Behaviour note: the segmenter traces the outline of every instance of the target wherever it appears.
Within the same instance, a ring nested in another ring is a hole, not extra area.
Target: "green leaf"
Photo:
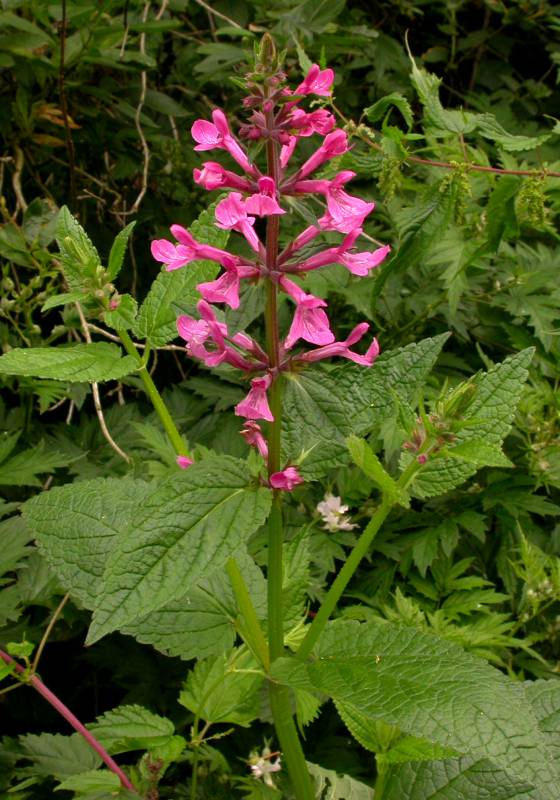
[[[37,539],[40,550],[66,590],[90,610],[95,606],[107,557],[115,545],[115,537],[128,528],[138,507],[147,493],[148,484],[130,479],[107,478],[56,487],[37,495],[22,506],[24,520]]]
[[[189,674],[184,687],[179,696],[179,702],[201,719],[214,724],[228,722],[246,726],[259,715],[260,707],[259,691],[264,681],[264,676],[256,673],[258,665],[249,651],[239,648],[228,654],[224,654],[199,661]]]
[[[80,734],[76,733],[70,736],[43,733],[39,735],[29,734],[18,738],[23,757],[32,760],[34,774],[42,776],[53,776],[60,780],[87,771],[96,769],[102,761]]]
[[[307,370],[299,374],[292,373],[287,376],[283,407],[284,429],[283,443],[287,460],[293,463],[303,455],[302,472],[307,479],[318,478],[334,467],[346,463],[348,456],[346,437],[352,433],[365,434],[394,413],[394,393],[396,389],[400,397],[409,402],[414,398],[431,370],[447,336],[443,335],[382,354],[370,369],[346,364],[326,373],[319,368]]]
[[[486,210],[487,219],[486,228],[488,245],[492,251],[496,252],[503,238],[516,235],[519,227],[517,222],[515,208],[515,197],[521,185],[520,177],[514,176],[502,176],[497,183],[489,198]]]
[[[137,301],[129,294],[118,295],[118,305],[114,310],[109,309],[104,312],[104,322],[110,327],[118,331],[130,329],[134,326],[138,309]]]
[[[347,445],[353,461],[378,487],[388,498],[408,508],[409,503],[405,493],[402,493],[393,478],[387,473],[379,459],[365,440],[353,435],[347,439]]]
[[[505,467],[514,467],[513,463],[507,458],[498,444],[493,444],[481,439],[473,439],[462,443],[454,447],[445,448],[442,452],[447,456],[474,464],[479,468],[484,466]]]
[[[476,117],[476,128],[478,133],[482,136],[493,141],[507,151],[512,152],[535,149],[550,139],[552,132],[534,136],[514,135],[507,132],[498,122],[492,114],[478,114]]]
[[[60,250],[61,262],[65,276],[71,289],[90,288],[92,281],[96,281],[102,268],[98,252],[82,227],[65,205],[60,210],[57,222],[56,240]]]
[[[0,374],[24,376],[75,382],[99,382],[119,379],[133,372],[138,366],[137,360],[128,355],[123,357],[121,349],[115,344],[103,342],[88,344],[80,344],[52,347],[22,348],[14,348],[0,357]]]
[[[197,657],[202,658],[231,649],[235,640],[235,630],[232,624],[238,613],[235,599],[229,579],[224,569],[219,569],[178,600],[172,600],[161,609],[123,627],[122,631],[133,636],[140,642],[153,645],[157,649],[167,654],[187,659]],[[267,605],[265,580],[261,571],[246,553],[238,552],[235,557],[248,589],[259,619],[265,619]]]
[[[136,336],[147,339],[155,347],[162,346],[177,337],[176,322],[177,315],[173,305],[179,303],[183,306],[194,308],[199,297],[196,287],[198,283],[212,280],[218,273],[219,267],[214,261],[195,261],[178,270],[160,272],[140,308],[134,330]],[[189,229],[193,236],[200,242],[223,248],[227,244],[228,232],[217,227],[214,223],[214,215],[215,203],[199,216]]]
[[[138,705],[123,705],[105,713],[94,722],[87,726],[93,735],[100,741],[110,754],[116,754],[143,749],[150,750],[156,747],[165,745],[173,738],[175,729],[171,720],[157,715]]]
[[[43,305],[41,309],[44,312],[56,307],[84,300],[84,293],[81,291],[75,291],[50,296]]]
[[[396,91],[378,100],[371,106],[363,110],[370,122],[374,123],[386,115],[389,110],[394,107],[398,109],[405,121],[409,130],[413,124],[413,116],[411,107],[407,99],[401,94]]]
[[[95,610],[87,642],[92,643],[106,634],[166,605],[172,599],[181,596],[228,559],[266,519],[270,505],[270,493],[267,489],[252,487],[245,463],[229,457],[216,457],[194,464],[185,473],[174,475],[147,492],[129,530],[123,532],[107,560],[100,600]]]
[[[371,787],[347,775],[338,773],[334,770],[329,770],[318,765],[307,762],[308,769],[315,781],[315,796],[324,800],[373,800],[374,796],[374,792]]]
[[[341,620],[328,625],[316,649],[316,660],[307,664],[295,664],[293,659],[281,659],[272,666],[272,677],[295,687],[323,692],[335,700],[357,710],[366,720],[383,720],[410,735],[423,738],[462,753],[490,760],[500,769],[518,781],[526,781],[541,791],[543,798],[556,798],[560,775],[547,750],[547,742],[539,729],[535,713],[516,683],[478,658],[464,653],[459,647],[432,636],[384,622],[363,623]]]
[[[65,790],[74,792],[78,794],[87,794],[97,792],[105,792],[111,794],[118,793],[121,786],[119,777],[113,772],[106,769],[101,770],[91,770],[68,778],[55,787],[55,791]]]
[[[527,378],[529,365],[533,356],[534,350],[530,348],[513,356],[509,357],[486,373],[479,374],[474,378],[473,385],[477,388],[474,398],[462,418],[464,423],[468,423],[457,435],[457,446],[470,442],[483,440],[488,448],[498,448],[509,431],[524,384]],[[459,485],[476,472],[477,464],[447,456],[428,461],[417,474],[412,485],[413,495],[420,497],[432,497],[442,494]]]
[[[51,472],[55,469],[66,466],[73,460],[70,456],[46,448],[45,444],[42,440],[38,445],[20,452],[10,458],[0,465],[0,485],[23,486],[40,486],[41,482],[37,475]]]
[[[109,256],[107,271],[107,276],[108,280],[113,281],[119,273],[123,263],[128,241],[137,221],[133,221],[117,234],[113,242]]]
[[[445,136],[451,133],[470,133],[474,128],[475,124],[473,118],[478,115],[460,110],[448,110],[444,109],[439,98],[439,87],[442,80],[435,75],[417,67],[414,59],[410,56],[412,67],[411,80],[417,92],[424,109],[424,122],[430,128],[430,132]]]

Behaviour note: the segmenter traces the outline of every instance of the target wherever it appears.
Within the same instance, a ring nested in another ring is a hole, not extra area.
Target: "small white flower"
[[[254,778],[262,778],[265,784],[273,789],[275,785],[270,774],[281,771],[281,760],[279,755],[274,762],[271,757],[273,755],[268,747],[264,747],[260,755],[255,751],[252,752],[249,760],[249,764]]]
[[[344,515],[348,510],[348,506],[343,504],[341,498],[330,494],[326,494],[324,500],[317,504],[317,510],[321,516],[324,523],[324,528],[332,532],[340,530],[351,530],[357,526],[351,522],[350,517]]]

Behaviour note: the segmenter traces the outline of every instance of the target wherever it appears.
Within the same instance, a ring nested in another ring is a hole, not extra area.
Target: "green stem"
[[[394,505],[394,499],[383,494],[381,503],[357,542],[329,590],[297,652],[297,658],[302,660],[308,657],[336,607],[343,593],[358,567],[362,559],[367,553],[375,537]],[[415,458],[405,470],[397,483],[398,488],[404,490],[410,482],[420,466]]]
[[[139,354],[133,342],[126,330],[119,330],[119,336],[127,352],[138,360],[140,364],[138,372],[150,400],[163,425],[166,432],[177,454],[189,457],[189,451],[171,416],[167,407],[148,371],[146,363],[140,360]]]
[[[315,800],[315,793],[291,711],[290,693],[287,687],[271,682],[269,688],[269,694],[274,721],[283,757],[287,765],[294,793],[297,800]]]
[[[243,637],[255,656],[267,672],[270,666],[270,661],[267,643],[245,582],[235,559],[231,557],[227,563],[226,568],[237,602],[238,607],[244,619]]]

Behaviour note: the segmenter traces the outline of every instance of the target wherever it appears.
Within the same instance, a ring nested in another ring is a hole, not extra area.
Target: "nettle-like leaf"
[[[281,659],[273,665],[272,674],[278,680],[298,688],[323,692],[338,702],[357,710],[363,720],[382,720],[413,736],[423,738],[466,755],[488,760],[518,783],[523,782],[539,791],[543,799],[553,800],[557,795],[560,775],[532,707],[517,684],[479,659],[466,654],[457,646],[411,629],[378,622],[335,621],[328,626],[316,649],[317,660],[307,664],[298,664],[292,659]]]
[[[89,640],[94,641],[109,632],[126,626],[184,596],[202,580],[224,565],[228,558],[243,547],[251,533],[265,521],[270,505],[270,491],[252,486],[244,462],[228,457],[207,459],[194,465],[187,471],[152,484],[120,479],[95,480],[54,489],[27,502],[23,512],[36,534],[40,547],[62,582],[95,614]]]
[[[374,796],[374,790],[369,786],[348,775],[338,773],[334,770],[329,770],[318,765],[307,762],[308,768],[315,782],[315,796],[324,800],[373,800]]]
[[[284,446],[286,458],[292,462],[302,456],[301,473],[308,479],[318,478],[332,468],[347,463],[348,457],[346,438],[352,433],[365,434],[394,412],[394,392],[409,403],[414,398],[431,370],[447,337],[443,335],[382,354],[370,369],[346,364],[328,372],[319,369],[311,369],[299,374],[291,374],[287,377],[284,399]]]
[[[57,734],[43,733],[39,735],[31,734],[19,737],[18,743],[22,758],[30,759],[33,763],[28,773],[40,776],[53,776],[61,780],[85,771],[96,769],[101,763],[101,759],[79,733],[68,736]]]
[[[526,780],[515,777],[489,760],[470,756],[457,759],[448,759],[438,762],[394,766],[390,769],[384,791],[384,800],[425,800],[430,797],[439,800],[457,800],[464,797],[470,800],[540,800],[551,795]],[[529,700],[539,728],[545,738],[548,756],[556,763],[560,752],[560,686],[556,680],[539,680],[523,684],[518,690]]]
[[[82,227],[65,205],[60,210],[57,221],[56,239],[60,252],[60,258],[65,277],[71,290],[86,289],[90,287],[92,281],[96,281],[102,269],[101,262],[98,252]]]
[[[412,492],[419,497],[431,497],[442,494],[459,485],[476,472],[481,466],[509,466],[508,461],[501,451],[501,445],[510,428],[534,351],[530,348],[508,358],[486,373],[475,376],[472,383],[476,390],[474,397],[463,417],[463,421],[468,424],[458,433],[455,447],[449,446],[442,453],[443,457],[435,458],[425,465],[412,484]]]
[[[172,721],[151,712],[139,705],[124,705],[107,712],[87,726],[93,735],[100,741],[110,754],[117,754],[142,749],[150,750],[165,745],[173,738],[175,729]]]
[[[114,239],[109,256],[107,271],[107,277],[111,282],[116,278],[122,266],[128,242],[137,221],[133,221],[120,231]]]
[[[197,284],[212,280],[218,273],[219,267],[214,261],[195,261],[181,269],[170,271],[163,270],[156,278],[140,308],[133,332],[140,338],[147,339],[154,347],[162,346],[177,337],[176,323],[177,313],[173,305],[178,304],[192,311],[200,297],[196,289]],[[204,210],[190,228],[192,235],[200,242],[223,248],[227,243],[229,232],[217,227],[214,222],[214,214],[215,204]]]
[[[247,725],[258,716],[260,709],[260,700],[259,691],[265,677],[257,672],[258,665],[251,653],[245,649],[238,648],[227,654],[223,654],[198,661],[187,677],[184,689],[180,693],[179,702],[201,719],[214,724],[228,722],[240,725]]]
[[[102,797],[107,797],[117,795],[121,787],[121,783],[118,775],[108,769],[87,771],[67,778],[56,787],[55,791],[65,790],[74,792],[78,795],[98,796],[100,792]]]
[[[120,348],[115,344],[104,342],[53,347],[23,348],[14,348],[0,357],[0,374],[11,375],[76,382],[100,382],[120,379],[134,371],[138,366],[138,360],[129,355],[123,356]]]

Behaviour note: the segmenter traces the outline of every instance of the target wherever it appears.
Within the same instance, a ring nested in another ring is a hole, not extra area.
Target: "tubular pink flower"
[[[263,435],[259,424],[251,420],[246,420],[246,421],[240,433],[243,437],[249,446],[257,447],[256,448],[265,461],[268,459],[268,445]]]
[[[309,363],[333,357],[342,357],[350,360],[362,366],[371,367],[380,352],[379,344],[375,337],[364,355],[351,351],[349,348],[360,340],[369,329],[369,324],[364,322],[359,324],[352,330],[347,339],[341,342],[334,342],[323,347],[320,347],[297,356],[297,361]]]
[[[339,183],[332,181],[326,194],[327,200],[327,211],[324,217],[319,221],[322,228],[347,233],[361,227],[365,218],[374,210],[376,204],[366,202],[345,192]]]
[[[255,218],[247,215],[246,207],[241,194],[237,192],[232,192],[229,196],[218,203],[215,210],[215,215],[218,227],[225,229],[234,229],[243,234],[252,248],[255,252],[259,252],[259,242],[258,237],[252,226],[254,225]]]
[[[279,162],[282,169],[285,169],[295,149],[297,143],[298,137],[296,136],[291,136],[288,143],[283,145],[280,151]]]
[[[341,130],[336,130],[326,136],[322,145],[310,157],[302,166],[297,173],[297,179],[298,181],[310,174],[327,161],[348,151],[347,134]]]
[[[206,259],[215,261],[226,267],[231,267],[236,265],[239,259],[231,254],[218,248],[196,241],[190,232],[182,226],[177,224],[170,225],[170,231],[180,243],[176,250],[176,260],[183,260],[183,263],[172,266],[168,266],[168,269],[174,269],[179,266],[183,266],[193,260],[202,259]],[[164,249],[156,246],[157,257],[152,246],[152,252],[157,260],[163,260],[160,256],[172,256],[172,251],[164,244]],[[158,246],[168,240],[157,240]],[[167,242],[167,246],[174,247],[171,243]],[[170,263],[165,260],[164,263]]]
[[[248,159],[247,154],[231,134],[225,114],[219,109],[215,109],[212,113],[213,123],[206,120],[196,120],[191,129],[191,135],[197,143],[193,150],[204,151],[217,148],[226,150],[245,171],[255,176],[258,172]]]
[[[291,491],[298,485],[304,482],[296,467],[290,466],[283,470],[270,475],[269,482],[271,487],[278,490]]]
[[[295,301],[297,305],[293,320],[287,337],[283,343],[286,350],[290,349],[295,343],[300,338],[313,344],[325,345],[335,341],[332,333],[327,315],[322,309],[328,305],[321,299],[306,293],[296,284],[283,276],[280,280],[280,287]]]
[[[194,168],[193,173],[194,181],[208,190],[212,190],[220,188],[228,188],[239,189],[243,191],[251,191],[252,186],[251,182],[235,173],[225,169],[218,162],[208,161],[203,164],[201,169]]]
[[[176,462],[179,467],[184,470],[191,466],[194,462],[194,460],[190,458],[185,456],[180,455],[176,457]]]
[[[177,320],[177,328],[179,335],[183,338],[186,343],[186,350],[189,355],[203,362],[205,365],[210,367],[218,365],[224,361],[226,357],[226,351],[222,340],[221,346],[213,351],[207,349],[205,345],[208,340],[215,342],[211,334],[210,327],[205,320],[196,320],[186,315],[182,315]]]
[[[197,258],[196,251],[192,248],[181,245],[176,246],[164,239],[151,241],[151,252],[154,259],[163,263],[168,271],[174,270],[185,266]]]
[[[239,298],[240,278],[236,267],[227,269],[217,280],[198,284],[196,288],[205,300],[212,303],[224,303],[236,310],[239,306]]]
[[[296,108],[292,110],[289,120],[289,124],[292,130],[297,131],[297,136],[308,137],[316,133],[324,136],[332,131],[336,124],[335,118],[330,112],[325,109],[319,109],[309,113],[302,109]]]
[[[268,374],[262,377],[254,378],[251,382],[251,388],[246,398],[236,405],[234,410],[236,415],[244,417],[251,420],[262,419],[271,422],[275,421],[268,403],[267,394],[267,390],[270,386],[272,381],[272,377]]]
[[[330,96],[332,89],[332,84],[334,80],[334,74],[333,70],[329,68],[322,70],[317,64],[313,64],[310,69],[303,82],[295,90],[295,95],[301,95],[314,94],[325,97]]]
[[[271,178],[266,176],[259,179],[258,183],[259,193],[251,195],[245,202],[245,208],[246,212],[260,216],[284,214],[286,213],[280,206],[277,201],[276,196],[277,195],[275,181]]]
[[[368,251],[354,253],[344,252],[340,257],[340,262],[353,274],[359,276],[367,276],[370,270],[378,266],[387,256],[391,251],[390,245],[385,245],[372,252]]]

